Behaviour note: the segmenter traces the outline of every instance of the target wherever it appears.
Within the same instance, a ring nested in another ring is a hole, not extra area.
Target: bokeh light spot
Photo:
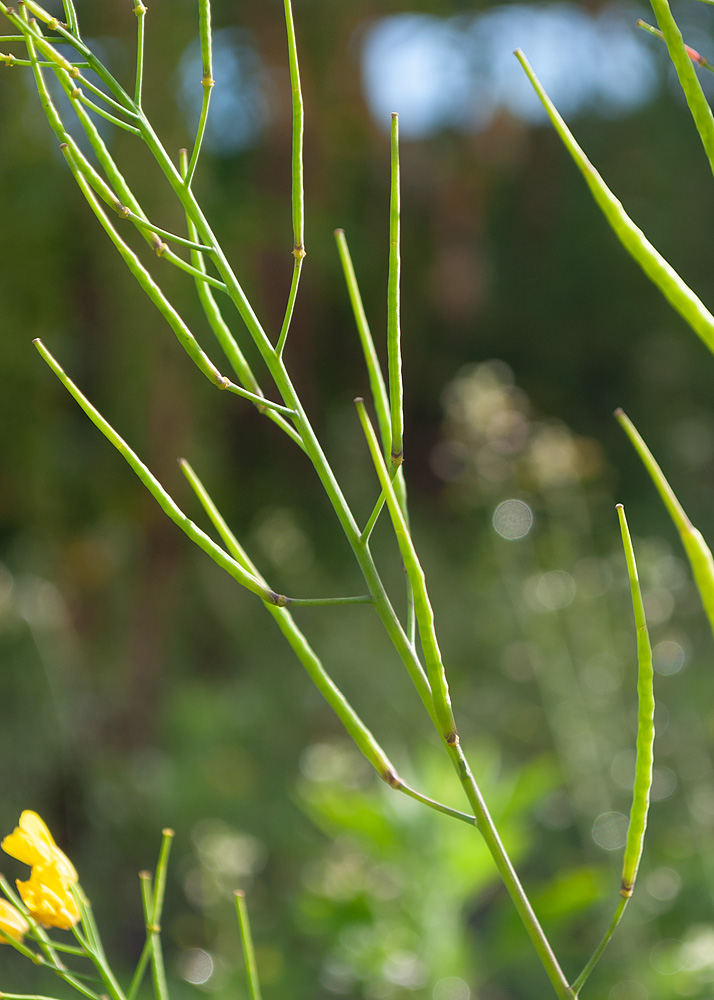
[[[494,512],[492,520],[493,526],[497,533],[503,538],[509,540],[515,540],[525,537],[531,529],[533,522],[533,514],[531,509],[525,502],[515,499],[509,499],[499,504]]]
[[[622,848],[626,841],[628,821],[626,816],[617,812],[606,812],[597,817],[593,825],[592,831],[593,841],[605,850],[616,850]]]
[[[648,1000],[649,993],[643,983],[632,980],[623,980],[613,986],[610,991],[608,1000]]]
[[[648,874],[645,880],[645,887],[647,892],[654,898],[661,901],[668,901],[674,899],[681,889],[681,877],[674,869],[667,867],[660,867]]]
[[[186,951],[179,957],[179,969],[181,977],[186,981],[194,985],[201,985],[207,982],[213,973],[214,965],[212,956],[202,949],[194,948]]]
[[[653,969],[661,975],[674,975],[684,968],[685,962],[680,942],[672,939],[666,939],[657,943],[652,949],[650,956],[650,963]]]
[[[457,977],[447,977],[438,981],[435,985],[432,992],[433,1000],[470,1000],[471,992],[469,986],[464,980]]]
[[[653,779],[651,791],[651,797],[652,801],[660,801],[672,795],[677,786],[677,778],[675,773],[670,768],[661,766],[656,766],[653,772]]]
[[[671,675],[680,671],[684,665],[685,661],[685,654],[684,650],[680,644],[671,640],[666,640],[659,643],[654,647],[653,654],[654,669],[661,675]]]

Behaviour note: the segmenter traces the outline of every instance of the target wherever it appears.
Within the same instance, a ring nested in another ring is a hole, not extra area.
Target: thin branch
[[[185,515],[138,457],[68,377],[39,339],[33,342],[44,360],[91,420],[124,458],[165,512],[183,531],[193,541],[242,586],[271,604],[281,604],[281,597],[265,587],[218,546]]]
[[[137,18],[137,49],[134,103],[141,108],[142,100],[144,57],[145,19],[147,10],[146,6],[140,0],[136,0],[134,11]]]
[[[184,181],[186,188],[190,189],[204,138],[208,117],[212,89],[215,83],[213,76],[212,61],[212,42],[211,9],[210,0],[199,0],[199,30],[202,65],[202,103],[196,135],[190,160],[184,172]]]
[[[255,957],[255,953],[245,897],[242,891],[235,891],[236,909],[240,932],[248,990],[251,1000],[261,1000],[261,992]]]
[[[294,260],[292,280],[285,314],[276,348],[276,357],[281,358],[286,344],[300,280],[303,261],[306,255],[304,235],[304,178],[303,155],[304,133],[304,110],[293,16],[291,0],[284,0],[284,10],[287,34],[289,66],[292,98],[292,162],[291,166],[292,186],[293,253]]]
[[[395,112],[392,116],[391,131],[391,181],[390,204],[389,260],[387,319],[387,332],[391,426],[391,464],[397,466],[403,461],[403,441],[404,425],[400,314],[400,273],[401,269],[400,248],[400,177],[398,116]]]

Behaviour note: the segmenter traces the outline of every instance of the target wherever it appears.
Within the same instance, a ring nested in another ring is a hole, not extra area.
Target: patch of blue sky
[[[403,13],[378,20],[364,36],[362,72],[365,97],[373,117],[387,128],[391,111],[399,111],[401,136],[417,140],[448,128],[475,132],[485,128],[498,112],[505,112],[531,125],[545,122],[545,113],[512,55],[514,48],[522,47],[555,103],[566,117],[589,113],[607,117],[626,115],[645,105],[655,94],[657,86],[657,63],[651,39],[635,27],[637,14],[631,8],[612,4],[593,14],[571,3],[555,2],[539,4],[502,4],[475,15],[444,18]]]

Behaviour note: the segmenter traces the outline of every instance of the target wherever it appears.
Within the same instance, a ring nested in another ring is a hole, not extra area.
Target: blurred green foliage
[[[6,831],[23,808],[38,809],[71,852],[112,946],[130,965],[142,943],[137,871],[152,863],[165,824],[178,830],[165,923],[176,998],[189,994],[213,962],[202,990],[241,989],[232,889],[247,888],[265,994],[304,998],[468,1000],[542,997],[548,985],[476,835],[377,786],[256,602],[189,546],[38,361],[29,341],[41,335],[76,380],[176,497],[192,509],[174,458],[188,457],[235,529],[281,590],[298,593],[348,592],[356,583],[340,534],[298,452],[250,408],[205,386],[111,251],[75,190],[21,69],[1,69],[0,198],[3,225],[0,338],[0,774]],[[402,150],[403,301],[408,479],[416,536],[431,583],[460,729],[506,842],[565,968],[575,975],[606,927],[619,887],[620,815],[628,811],[634,753],[635,642],[613,502],[624,500],[634,536],[659,670],[655,797],[639,890],[589,989],[610,1000],[709,995],[714,987],[714,892],[711,644],[698,600],[667,517],[610,412],[625,404],[705,537],[714,535],[708,492],[714,458],[710,357],[618,248],[552,132],[501,116],[477,136],[446,131]],[[296,0],[295,11],[306,101],[307,262],[288,352],[294,376],[356,507],[367,513],[374,499],[367,456],[350,400],[367,389],[331,230],[345,228],[375,333],[385,314],[388,217],[388,135],[370,120],[360,90],[360,37],[370,20],[398,11],[469,12],[461,1]],[[291,274],[289,98],[281,4],[274,0],[215,1],[214,23],[251,31],[270,77],[271,122],[257,145],[229,158],[203,159],[195,183],[267,328],[278,328]],[[650,238],[710,303],[711,176],[681,100],[667,85],[643,111],[610,123],[584,117],[574,124],[582,145]],[[459,793],[383,635],[363,607],[301,611],[306,633],[408,781],[460,807]],[[195,33],[194,0],[153,0],[148,17],[147,107],[169,149],[191,139],[175,99],[177,65]],[[134,23],[130,4],[77,4],[89,32],[130,76]],[[161,224],[179,226],[160,180],[124,134],[112,146]],[[493,529],[494,510],[511,498],[528,505],[534,527],[520,539],[507,540]],[[2,953],[2,988],[42,989],[13,956]],[[165,280],[187,317],[200,322],[189,284],[167,270]]]

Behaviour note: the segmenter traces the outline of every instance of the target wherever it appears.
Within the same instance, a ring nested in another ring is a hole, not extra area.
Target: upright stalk
[[[392,113],[390,140],[391,162],[389,245],[389,263],[387,321],[387,331],[391,425],[391,453],[390,458],[393,465],[400,465],[403,459],[403,440],[404,424],[400,313],[400,276],[401,268],[400,245],[400,171],[398,114]]]

